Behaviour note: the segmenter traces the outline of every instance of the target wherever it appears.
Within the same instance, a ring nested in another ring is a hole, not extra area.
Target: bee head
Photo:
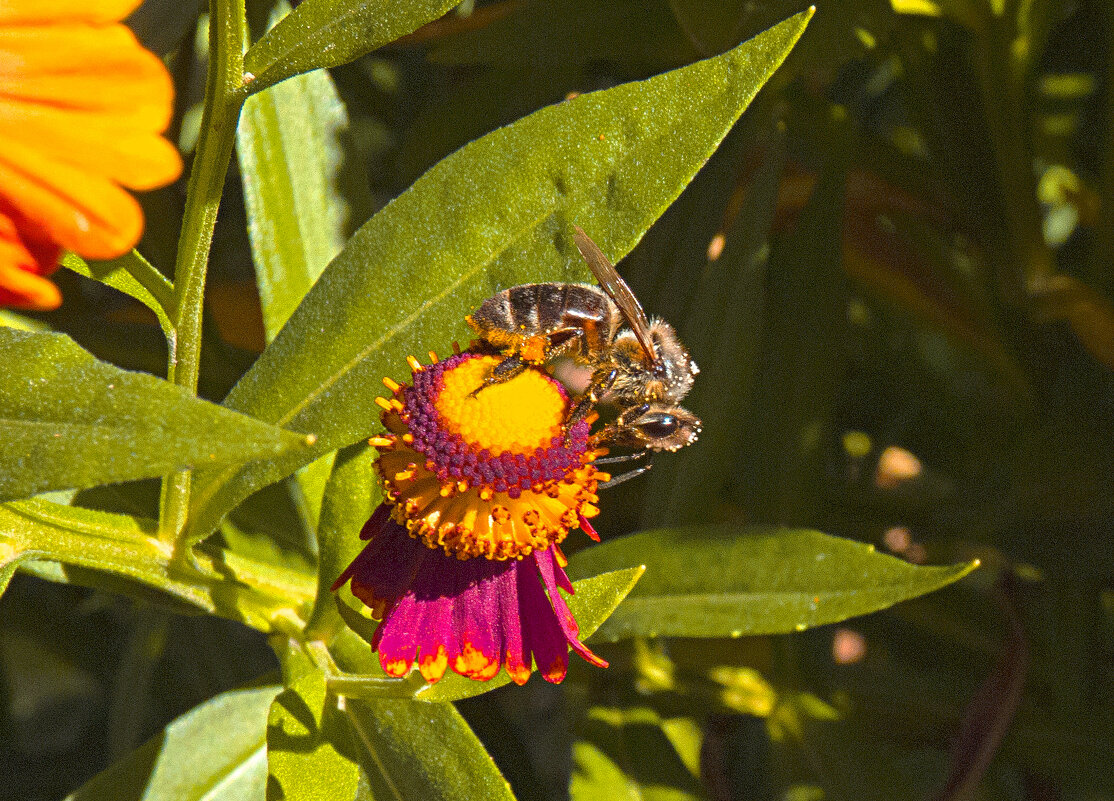
[[[656,403],[648,403],[624,413],[619,420],[624,442],[628,444],[656,451],[674,451],[695,441],[701,429],[701,422],[695,415],[682,407]]]

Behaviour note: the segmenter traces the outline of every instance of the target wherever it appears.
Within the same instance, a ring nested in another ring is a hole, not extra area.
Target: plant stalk
[[[168,370],[169,380],[196,394],[201,354],[204,290],[212,238],[225,179],[232,155],[238,118],[246,96],[243,79],[243,54],[248,35],[244,0],[211,0],[209,26],[209,66],[201,129],[187,191],[187,197],[175,268],[173,319],[176,335],[171,343]],[[185,527],[190,495],[191,471],[179,471],[164,479],[158,539],[169,544],[176,544]]]

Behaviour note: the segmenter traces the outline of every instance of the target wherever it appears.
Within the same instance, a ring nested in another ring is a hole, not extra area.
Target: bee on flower
[[[578,626],[559,591],[573,592],[559,545],[575,527],[599,541],[589,519],[598,513],[596,490],[644,473],[648,464],[615,479],[597,469],[608,443],[637,448],[636,454],[603,461],[626,461],[692,444],[701,429],[698,417],[679,406],[699,370],[667,322],[648,320],[638,300],[597,245],[577,226],[573,241],[600,284],[525,284],[489,297],[466,321],[479,334],[478,349],[425,367],[411,356],[412,386],[384,379],[393,396],[377,399],[386,433],[370,441],[381,452],[376,464],[387,498],[360,532],[369,544],[332,586],[334,590],[350,581],[352,592],[382,621],[371,641],[388,675],[405,676],[416,662],[427,681],[438,681],[448,669],[481,681],[493,678],[504,664],[513,681],[525,683],[535,661],[546,680],[560,682],[567,671],[569,646],[592,664],[607,666],[578,640]],[[544,368],[557,357],[568,354],[591,369],[591,380],[577,401]],[[590,430],[599,401],[618,407],[617,419],[593,435]]]

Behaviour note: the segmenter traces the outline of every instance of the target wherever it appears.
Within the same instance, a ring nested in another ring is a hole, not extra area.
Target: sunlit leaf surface
[[[306,446],[306,438],[191,396],[185,390],[153,376],[127,371],[95,359],[65,335],[29,333],[0,327],[0,358],[6,366],[0,376],[0,436],[5,444],[0,453],[0,499],[25,498],[48,490],[83,488],[106,483],[164,475],[176,469],[244,462]]]
[[[620,538],[576,554],[570,562],[570,575],[588,575],[630,564],[646,564],[646,575],[596,635],[609,641],[635,636],[675,636],[716,637],[793,632],[871,612],[932,591],[958,580],[977,566],[977,562],[944,567],[917,566],[878,552],[871,546],[808,530],[765,527],[749,528],[700,526],[647,532]]]
[[[261,801],[267,781],[266,731],[268,708],[281,687],[269,686],[256,689],[227,692],[197,707],[169,724],[162,733],[88,782],[68,797],[68,801],[207,801]]]
[[[318,68],[339,66],[394,40],[439,17],[455,5],[455,0],[423,0],[403,4],[380,0],[307,0],[270,31],[245,54],[245,70],[253,76],[251,90],[259,91],[291,76]]]

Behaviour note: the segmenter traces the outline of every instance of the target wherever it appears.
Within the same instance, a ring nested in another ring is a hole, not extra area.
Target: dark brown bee
[[[700,420],[678,404],[690,389],[698,369],[670,325],[660,320],[649,321],[636,297],[601,250],[578,226],[573,240],[601,286],[554,283],[526,284],[508,288],[485,300],[466,320],[481,338],[508,357],[498,364],[483,386],[505,382],[531,365],[546,364],[563,355],[592,368],[592,377],[586,389],[569,413],[570,424],[584,418],[598,402],[612,404],[620,410],[619,416],[596,436],[601,443],[629,446],[654,451],[675,450],[694,441],[700,430]]]

